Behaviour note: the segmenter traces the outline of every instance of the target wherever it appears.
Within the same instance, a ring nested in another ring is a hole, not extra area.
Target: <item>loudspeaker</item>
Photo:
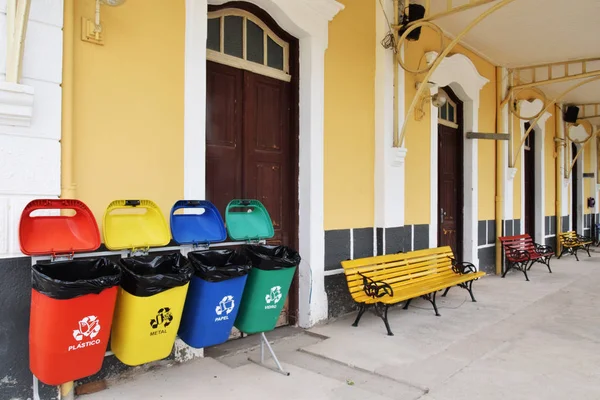
[[[407,30],[406,25],[411,22],[419,20],[423,18],[425,14],[425,7],[421,5],[417,4],[409,4],[408,11],[408,18],[405,14],[401,19],[402,23],[405,26],[399,32],[399,38]],[[419,40],[421,29],[420,27],[410,32],[407,36],[407,40],[415,41]]]
[[[563,116],[564,121],[568,123],[576,123],[578,117],[579,109],[578,107],[574,106],[568,106]]]

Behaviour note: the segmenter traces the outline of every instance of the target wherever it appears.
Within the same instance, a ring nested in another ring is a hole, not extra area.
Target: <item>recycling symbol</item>
[[[162,326],[166,328],[170,325],[173,319],[173,316],[171,312],[169,307],[165,307],[158,310],[156,317],[150,321],[150,324],[153,329],[157,329],[158,327]]]
[[[78,325],[78,329],[73,330],[73,336],[75,340],[80,341],[85,337],[92,339],[97,336],[101,328],[98,317],[92,315],[85,317],[79,321]]]
[[[272,304],[270,303],[276,304],[281,300],[283,296],[281,292],[281,286],[275,286],[271,288],[270,293],[266,295],[265,299],[267,304]]]
[[[228,315],[234,310],[235,306],[234,296],[228,295],[223,298],[219,303],[216,308],[215,311],[218,316],[221,316],[225,312],[227,316]]]

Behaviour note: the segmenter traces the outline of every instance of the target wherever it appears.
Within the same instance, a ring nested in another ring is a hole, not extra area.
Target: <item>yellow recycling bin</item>
[[[170,235],[165,219],[156,204],[147,200],[117,200],[110,204],[104,215],[104,237],[106,247],[111,250],[131,249],[132,254],[140,253],[144,254],[121,259],[120,264],[123,278],[118,293],[111,338],[111,349],[117,358],[126,365],[135,366],[169,357],[172,350],[179,326],[189,284],[193,271],[187,259],[178,252],[154,256],[147,254],[150,247],[166,246],[170,241]]]

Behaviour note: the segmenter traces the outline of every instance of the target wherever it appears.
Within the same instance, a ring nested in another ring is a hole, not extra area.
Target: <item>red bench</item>
[[[527,272],[533,264],[537,262],[546,265],[550,273],[552,273],[550,266],[550,260],[555,253],[553,249],[549,246],[542,245],[535,243],[529,234],[523,234],[525,235],[498,237],[504,248],[505,257],[507,262],[507,267],[502,276],[503,279],[512,268],[523,272],[527,281],[529,281]]]

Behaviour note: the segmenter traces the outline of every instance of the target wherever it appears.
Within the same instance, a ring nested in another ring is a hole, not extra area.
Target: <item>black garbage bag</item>
[[[118,266],[107,258],[99,258],[91,260],[77,260],[61,261],[49,263],[38,263],[32,267],[32,285],[33,289],[51,298],[63,300],[70,299],[90,294],[98,294],[105,289],[119,285],[121,278],[121,272]]]
[[[253,267],[263,270],[277,270],[296,267],[300,264],[301,258],[298,252],[286,246],[262,246],[251,245],[243,247],[243,252],[250,258]]]
[[[128,258],[124,258],[120,260],[122,271],[121,287],[130,294],[140,297],[146,297],[154,295],[175,287],[183,286],[189,282],[193,274],[193,270],[188,260],[178,252],[173,254],[161,255],[136,256]]]
[[[208,250],[210,251],[189,252],[188,257],[195,271],[196,276],[208,282],[219,282],[246,275],[248,274],[252,266],[250,259],[246,255],[230,250]]]

